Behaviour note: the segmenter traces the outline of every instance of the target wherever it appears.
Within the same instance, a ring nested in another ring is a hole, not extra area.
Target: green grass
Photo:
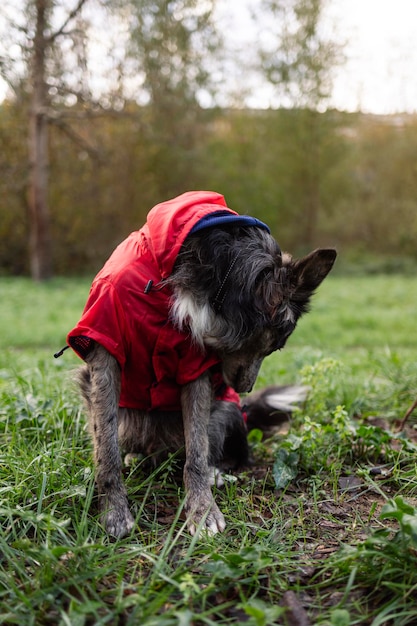
[[[290,431],[263,442],[255,431],[251,439],[255,464],[215,494],[228,522],[225,534],[191,538],[183,527],[181,474],[175,457],[149,476],[139,466],[126,473],[126,483],[137,524],[134,535],[116,543],[107,539],[97,521],[91,446],[79,397],[71,378],[79,359],[68,351],[58,361],[51,355],[64,345],[66,333],[79,317],[89,289],[89,280],[64,279],[38,286],[25,279],[0,279],[0,430],[0,624],[121,624],[162,625],[243,624],[261,626],[271,624],[344,624],[400,625],[417,623],[417,539],[416,418],[411,417],[405,433],[395,433],[395,426],[417,394],[417,279],[395,276],[329,277],[315,296],[311,313],[303,318],[285,350],[266,360],[257,386],[280,382],[303,382],[311,386],[309,401],[293,418]]]

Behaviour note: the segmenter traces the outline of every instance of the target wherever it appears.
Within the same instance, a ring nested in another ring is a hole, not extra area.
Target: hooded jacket
[[[170,276],[180,248],[187,236],[200,220],[212,214],[238,216],[238,214],[227,207],[223,196],[214,192],[196,191],[185,193],[178,197],[155,206],[148,214],[146,223],[141,229],[130,234],[116,249],[94,279],[84,311],[78,325],[68,333],[67,342],[82,359],[86,358],[92,346],[92,340],[99,343],[116,358],[121,368],[121,385],[120,406],[148,411],[153,410],[175,411],[181,409],[180,400],[181,386],[195,380],[206,371],[220,362],[218,356],[211,352],[205,352],[193,343],[190,334],[178,330],[168,318],[172,291],[160,282]],[[239,395],[228,387],[222,394],[222,398],[239,403]]]

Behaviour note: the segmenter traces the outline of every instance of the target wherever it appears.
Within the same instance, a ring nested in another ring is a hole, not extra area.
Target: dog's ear
[[[260,310],[266,311],[269,316],[274,319],[285,303],[292,309],[296,319],[309,309],[309,301],[314,292],[330,271],[338,253],[333,249],[317,249],[301,259],[295,260],[288,253],[284,253],[272,279],[269,274],[262,272],[258,278],[257,296]]]
[[[307,310],[309,299],[333,267],[337,254],[336,250],[330,249],[319,249],[315,250],[306,256],[298,260],[290,261],[291,270],[290,272],[292,288],[292,300],[298,302],[301,309]]]

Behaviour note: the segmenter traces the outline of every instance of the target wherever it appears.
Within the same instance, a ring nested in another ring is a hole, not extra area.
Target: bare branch
[[[78,4],[74,8],[68,15],[66,19],[59,29],[53,33],[47,38],[50,43],[63,34],[68,34],[64,31],[73,18],[78,14],[82,7],[86,2],[88,0],[78,0]]]
[[[51,120],[53,124],[67,136],[77,145],[83,150],[92,158],[100,162],[100,153],[98,149],[93,146],[76,131],[61,118],[55,118]]]
[[[19,32],[23,32],[26,36],[28,32],[28,29],[26,25],[20,24],[18,23],[17,18],[13,18],[8,15],[7,11],[4,10],[4,7],[0,7],[0,16],[4,20],[5,24],[10,25],[11,28],[16,30]]]
[[[121,118],[138,120],[138,113],[134,111],[121,110],[119,111],[112,108],[106,108],[94,101],[88,110],[82,111],[78,111],[71,108],[55,111],[48,110],[48,119],[50,123],[60,127],[61,120],[76,120],[97,119],[103,117]]]
[[[405,415],[401,421],[398,427],[398,431],[402,431],[403,430],[406,423],[411,414],[417,406],[417,398],[411,406],[410,406]]]

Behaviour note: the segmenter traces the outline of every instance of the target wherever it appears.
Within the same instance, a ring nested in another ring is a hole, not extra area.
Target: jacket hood
[[[232,215],[239,215],[227,207],[224,197],[219,193],[207,191],[190,191],[170,200],[154,206],[148,214],[146,223],[142,230],[146,237],[162,279],[167,278],[171,273],[180,248],[187,236],[200,219],[217,211],[228,212]]]

